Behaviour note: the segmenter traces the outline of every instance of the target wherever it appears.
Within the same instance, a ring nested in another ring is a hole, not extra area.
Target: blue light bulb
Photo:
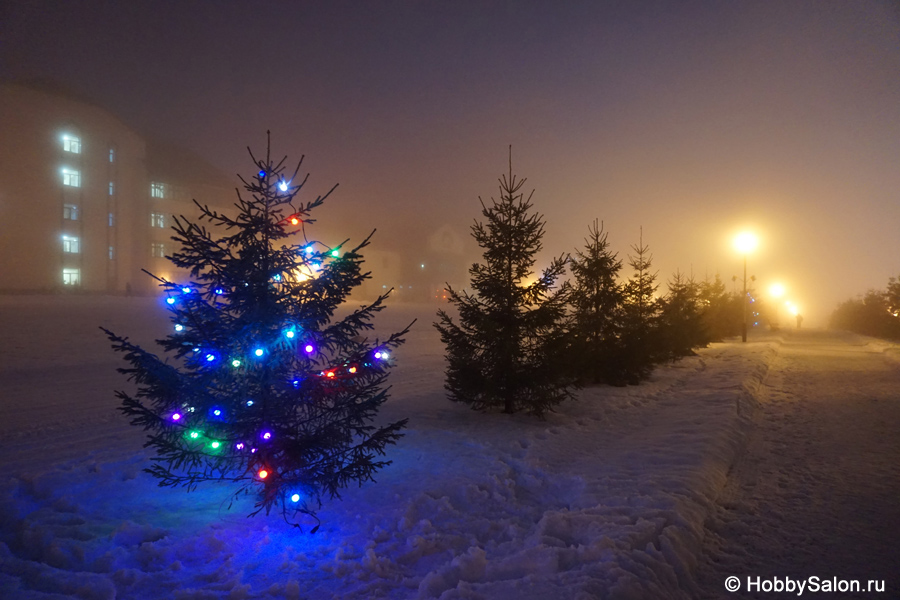
[[[261,348],[257,348],[254,352],[254,354],[258,357],[259,357],[263,356],[264,352],[265,351]]]
[[[174,304],[175,303],[175,299],[171,297],[166,298],[166,302],[170,305]]]

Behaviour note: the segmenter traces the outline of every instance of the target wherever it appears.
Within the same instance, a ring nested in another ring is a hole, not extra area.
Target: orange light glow
[[[758,239],[756,235],[750,232],[741,232],[734,240],[734,247],[742,254],[748,254],[755,250],[758,245]]]

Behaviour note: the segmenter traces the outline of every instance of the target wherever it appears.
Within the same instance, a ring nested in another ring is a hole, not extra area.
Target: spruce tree
[[[610,383],[622,380],[622,375],[616,368],[621,329],[623,294],[617,279],[622,263],[610,248],[602,224],[596,220],[589,228],[589,233],[583,250],[576,250],[576,255],[569,263],[574,280],[570,300],[572,308],[573,328],[570,338],[573,351],[571,361],[580,379],[596,383]]]
[[[361,337],[373,328],[372,319],[384,306],[385,295],[338,318],[334,314],[354,288],[371,276],[363,271],[361,250],[368,245],[372,234],[356,246],[330,245],[306,237],[315,221],[309,216],[334,191],[305,202],[297,198],[308,178],[296,179],[303,159],[292,174],[270,157],[268,146],[265,159],[258,160],[250,153],[257,171],[249,181],[241,178],[246,194],[238,192],[236,216],[227,216],[195,202],[201,213],[198,223],[176,217],[173,238],[181,247],[168,259],[176,266],[190,271],[189,280],[175,282],[156,277],[171,312],[173,331],[157,342],[168,358],[164,359],[105,329],[116,351],[123,352],[130,367],[118,369],[138,385],[136,393],[117,392],[122,412],[150,434],[145,445],[155,450],[154,464],[146,471],[159,479],[159,486],[184,486],[190,491],[204,481],[232,481],[234,496],[255,495],[255,514],[279,507],[286,520],[307,514],[313,518],[324,497],[339,497],[341,488],[372,479],[375,472],[391,462],[380,459],[388,444],[396,443],[407,420],[379,426],[372,424],[378,410],[388,397],[385,385],[393,354],[409,327],[380,341]]]
[[[555,258],[536,280],[531,280],[536,255],[542,248],[544,221],[540,214],[532,212],[531,195],[526,199],[520,191],[526,180],[513,176],[510,158],[509,175],[500,178],[500,198],[487,207],[480,197],[484,222],[476,222],[472,227],[472,235],[483,250],[484,263],[474,263],[469,271],[473,293],[453,289],[448,285],[448,302],[458,310],[458,323],[443,309],[437,311],[440,321],[435,324],[447,349],[446,387],[452,401],[464,403],[477,410],[500,409],[507,413],[525,411],[539,416],[570,396],[570,378],[563,367],[565,340],[564,322],[568,289],[566,283],[556,288],[556,280],[564,273],[566,257]]]
[[[708,335],[703,324],[699,296],[699,287],[693,279],[687,277],[678,270],[667,283],[668,293],[661,301],[660,331],[665,357],[673,360],[695,354],[694,349],[707,346],[709,342]]]
[[[659,335],[659,324],[660,304],[655,296],[658,286],[656,282],[657,273],[651,272],[652,264],[652,256],[649,251],[649,247],[642,243],[642,229],[639,245],[632,245],[635,256],[629,255],[629,264],[634,271],[623,287],[623,311],[621,345],[618,357],[619,363],[617,371],[622,374],[624,382],[633,385],[648,377],[664,354]]]
[[[718,272],[712,281],[708,279],[701,283],[699,289],[699,298],[702,315],[701,319],[708,337],[709,341],[721,341],[726,337],[739,335],[742,321],[742,312],[741,295],[727,294],[726,287]]]

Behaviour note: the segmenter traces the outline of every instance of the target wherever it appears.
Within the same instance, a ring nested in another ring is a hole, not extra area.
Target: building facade
[[[34,84],[2,83],[0,87],[0,292],[35,293],[78,291],[97,293],[150,293],[157,285],[142,269],[167,277],[179,276],[164,257],[174,249],[170,240],[173,214],[197,215],[192,198],[214,206],[232,203],[234,191],[225,177],[199,159],[147,140],[103,108],[65,92]]]

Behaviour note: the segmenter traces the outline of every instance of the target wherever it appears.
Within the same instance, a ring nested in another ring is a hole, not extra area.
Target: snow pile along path
[[[351,489],[321,510],[322,527],[315,536],[297,532],[275,517],[246,519],[249,503],[227,507],[228,486],[208,486],[192,493],[158,487],[142,470],[149,462],[141,447],[142,435],[116,414],[112,388],[122,385],[113,370],[119,363],[94,325],[109,325],[145,344],[166,329],[165,312],[150,299],[96,298],[0,298],[0,326],[13,334],[0,354],[0,469],[0,595],[4,598],[479,598],[490,599],[691,598],[697,595],[695,573],[705,525],[745,436],[759,386],[775,353],[775,343],[717,344],[694,357],[659,369],[648,384],[628,388],[590,387],[542,421],[523,415],[481,414],[448,402],[443,389],[443,349],[433,328],[434,306],[391,306],[378,323],[387,332],[420,318],[406,345],[395,353],[400,364],[392,376],[392,397],[381,411],[384,420],[411,418],[406,437],[388,452],[394,463],[377,475],[378,483]]]

